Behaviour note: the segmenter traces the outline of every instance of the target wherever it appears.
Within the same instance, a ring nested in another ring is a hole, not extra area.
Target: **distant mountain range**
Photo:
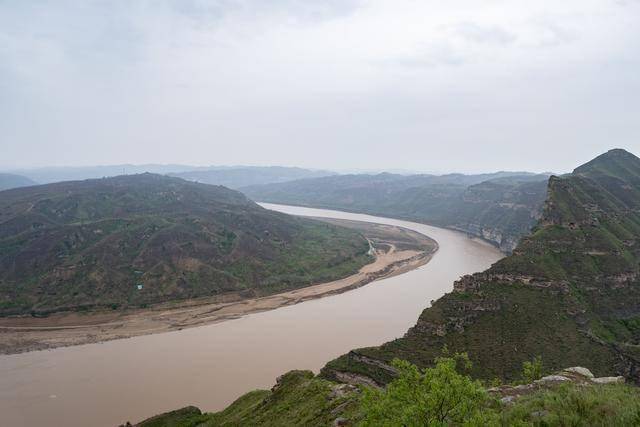
[[[406,175],[386,173],[375,174],[339,175],[329,171],[313,170],[292,167],[218,166],[205,167],[148,164],[144,165],[119,165],[88,167],[57,167],[21,170],[22,180],[6,180],[5,186],[0,174],[0,190],[17,186],[89,179],[148,172],[167,175],[205,184],[221,185],[242,191],[254,200],[353,211],[413,220],[456,229],[492,242],[506,252],[513,250],[520,237],[528,232],[537,219],[545,196],[547,174],[536,175],[524,172],[502,172],[473,175],[456,174],[440,175]]]
[[[335,174],[331,172],[312,170],[293,167],[267,166],[209,166],[203,167],[175,164],[148,164],[142,165],[123,164],[117,165],[77,167],[48,167],[7,171],[21,175],[39,184],[67,181],[90,179],[145,173],[153,173],[180,177],[188,180],[217,185],[224,185],[230,188],[236,188],[240,186],[278,182],[283,182],[296,179],[325,176]]]
[[[271,167],[244,167],[208,170],[195,170],[176,173],[172,173],[169,175],[189,180],[208,184],[221,185],[234,189],[259,184],[281,183],[298,179],[307,178],[314,178],[335,175],[335,173],[327,171],[318,171],[292,167],[284,167],[275,166]]]
[[[12,170],[8,172],[19,174],[26,177],[39,184],[47,184],[57,182],[83,180],[117,176],[121,175],[146,173],[167,174],[172,172],[192,170],[197,169],[197,167],[184,165],[172,164],[163,165],[157,164],[134,165],[130,164],[122,164],[118,165],[92,166],[70,166],[48,167]]]
[[[513,250],[521,236],[525,235],[538,219],[546,193],[548,175],[539,175],[522,172],[498,172],[489,174],[469,175],[457,174],[439,175],[402,175],[385,173],[374,175],[342,175],[244,187],[239,189],[251,198],[258,201],[353,211],[418,221],[460,230],[493,242],[506,252]]]
[[[547,371],[569,366],[586,366],[598,375],[622,375],[640,384],[640,158],[617,148],[575,169],[573,173],[549,179],[548,194],[541,218],[531,234],[523,238],[511,256],[503,259],[484,272],[464,277],[454,284],[454,290],[423,311],[416,325],[403,337],[380,346],[355,350],[327,364],[321,373],[325,378],[337,379],[349,377],[384,384],[395,376],[388,364],[395,357],[408,360],[420,366],[430,366],[445,346],[451,351],[467,351],[473,362],[473,375],[479,378],[513,380],[518,378],[524,362],[540,354]]]
[[[195,183],[176,178],[152,174],[140,174],[101,179],[65,182],[7,190],[0,193],[0,315],[33,313],[38,315],[63,310],[136,307],[154,303],[234,293],[244,296],[257,296],[347,276],[369,261],[369,243],[359,233],[324,223],[289,216],[264,209],[237,192],[224,187]]]
[[[0,173],[0,191],[13,188],[26,187],[24,186],[36,185],[37,183],[26,177],[20,175],[4,173]]]

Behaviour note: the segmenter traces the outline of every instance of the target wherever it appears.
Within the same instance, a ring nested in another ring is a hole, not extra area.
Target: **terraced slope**
[[[356,271],[369,260],[368,243],[359,233],[328,224],[293,217],[264,209],[237,192],[223,187],[195,183],[159,175],[143,174],[102,179],[67,182],[9,190],[0,193],[0,315],[32,313],[36,315],[54,311],[102,308],[117,308],[230,293],[252,296],[270,293],[346,276]]]
[[[523,361],[540,354],[548,370],[577,365],[589,367],[597,375],[619,374],[640,383],[640,159],[624,150],[611,150],[565,176],[550,178],[548,188],[548,196],[541,219],[533,232],[522,240],[511,256],[503,259],[484,272],[464,277],[454,284],[454,290],[423,311],[417,323],[404,337],[380,346],[355,350],[327,364],[321,374],[326,378],[347,382],[372,381],[384,385],[394,377],[387,364],[394,358],[406,359],[421,366],[428,366],[446,345],[450,351],[468,351],[474,366],[473,376],[486,379],[498,378],[512,380],[518,377]]]

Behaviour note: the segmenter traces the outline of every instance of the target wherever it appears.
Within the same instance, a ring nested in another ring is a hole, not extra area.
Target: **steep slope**
[[[28,186],[35,185],[37,183],[28,178],[20,175],[5,173],[0,173],[0,191],[15,188],[23,187]]]
[[[440,176],[428,175],[415,175],[407,176],[390,174],[366,175],[346,175],[293,181],[286,183],[246,187],[239,189],[255,200],[354,211],[413,220],[457,229],[493,242],[506,252],[513,250],[520,237],[528,232],[538,219],[546,193],[547,175],[536,175],[521,173],[498,172],[494,174],[471,175],[453,174]]]
[[[173,173],[169,175],[192,181],[215,185],[221,185],[235,189],[242,187],[261,184],[280,183],[306,178],[313,178],[333,175],[333,173],[326,171],[318,171],[292,167],[280,167],[276,166],[268,167],[256,167],[245,166],[241,167],[222,168],[207,170],[197,170]]]
[[[510,380],[517,378],[522,362],[540,354],[547,369],[558,369],[564,366],[580,365],[592,369],[596,375],[618,374],[640,383],[640,159],[623,150],[612,150],[578,168],[571,174],[549,179],[548,196],[542,217],[532,234],[522,240],[512,255],[498,262],[485,272],[464,277],[454,284],[454,290],[423,311],[417,323],[404,337],[378,347],[355,350],[329,363],[323,370],[323,377],[349,382],[371,380],[384,385],[393,378],[393,372],[387,365],[395,357],[406,359],[422,366],[429,365],[445,345],[452,351],[468,351],[474,364],[474,376],[487,379],[497,377]]]
[[[68,182],[0,191],[0,314],[44,313],[61,310],[103,307],[141,306],[152,303],[229,293],[239,293],[249,296],[261,295],[348,275],[369,261],[367,241],[359,233],[327,224],[288,216],[261,208],[240,193],[228,189],[152,174],[144,174],[103,179]]]

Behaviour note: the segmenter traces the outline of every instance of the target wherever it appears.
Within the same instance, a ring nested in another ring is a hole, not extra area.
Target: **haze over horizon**
[[[437,173],[513,170],[566,172],[615,146],[640,153],[640,121],[636,120],[640,102],[640,79],[635,71],[640,61],[638,16],[640,4],[638,0],[550,2],[461,1],[445,4],[439,2],[335,0],[320,2],[290,0],[168,1],[150,2],[5,2],[0,4],[0,98],[1,170],[66,164],[70,166],[163,163],[202,165],[283,165],[332,170],[407,170]]]
[[[499,173],[501,172],[530,174],[564,174],[572,171],[536,171],[499,169],[491,170],[480,170],[472,172],[467,172],[456,170],[424,170],[393,168],[370,169],[352,168],[304,168],[294,165],[267,164],[263,165],[238,164],[232,165],[200,164],[148,163],[119,163],[113,164],[47,165],[40,166],[14,167],[0,167],[0,173],[17,174],[50,171],[54,172],[58,170],[62,172],[66,170],[80,172],[85,169],[88,171],[104,169],[109,170],[121,169],[120,175],[127,175],[138,174],[146,172],[160,174],[169,174],[193,171],[246,169],[255,168],[268,168],[301,169],[311,171],[326,172],[331,174],[346,175],[366,174],[371,175],[386,173],[402,175],[435,175],[464,174],[475,175]],[[112,173],[104,176],[116,176]],[[149,170],[144,171],[147,166]]]

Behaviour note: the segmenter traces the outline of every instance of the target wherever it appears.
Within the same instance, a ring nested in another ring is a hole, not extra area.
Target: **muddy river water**
[[[270,388],[278,375],[292,369],[309,369],[316,372],[329,360],[354,348],[375,345],[400,336],[415,323],[420,313],[430,302],[452,289],[453,281],[462,275],[483,270],[503,256],[499,251],[487,243],[472,239],[461,233],[412,222],[334,211],[264,204],[268,208],[292,214],[357,220],[401,226],[427,235],[438,242],[439,250],[428,264],[404,274],[377,281],[356,290],[215,324],[178,331],[58,349],[0,356],[0,426],[114,426],[127,421],[136,422],[158,413],[188,405],[198,406],[204,411],[220,410],[246,391],[258,388]]]

